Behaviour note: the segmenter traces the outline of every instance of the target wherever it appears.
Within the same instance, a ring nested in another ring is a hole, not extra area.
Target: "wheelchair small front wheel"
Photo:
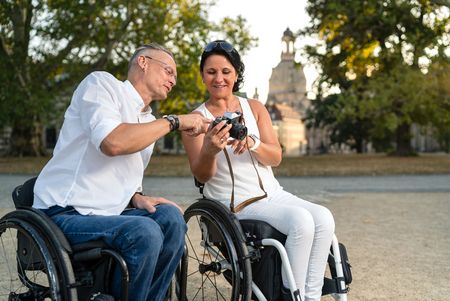
[[[245,300],[249,297],[240,295],[247,280],[242,279],[243,275],[245,276],[249,274],[243,271],[239,258],[240,255],[233,242],[233,238],[219,217],[213,212],[195,207],[186,209],[185,216],[188,230],[186,236],[186,242],[185,259],[184,259],[186,279],[183,279],[184,285],[182,291],[185,291],[185,296],[189,301],[198,300]]]

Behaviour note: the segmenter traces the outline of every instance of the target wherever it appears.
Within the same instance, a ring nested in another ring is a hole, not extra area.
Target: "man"
[[[93,72],[80,83],[73,95],[70,105],[67,110],[59,138],[52,158],[39,175],[34,188],[34,207],[43,210],[62,230],[71,244],[101,239],[108,245],[121,253],[127,263],[130,275],[129,300],[163,300],[171,279],[182,254],[186,227],[180,208],[174,203],[161,197],[142,195],[143,174],[152,154],[154,142],[171,131],[180,130],[194,136],[207,131],[209,120],[197,115],[171,115],[156,120],[150,107],[151,101],[164,100],[176,83],[176,64],[172,54],[160,45],[153,43],[138,48],[130,59],[127,80],[123,82],[106,72]],[[119,288],[119,277],[115,277],[113,288]],[[119,296],[120,291],[113,294]]]

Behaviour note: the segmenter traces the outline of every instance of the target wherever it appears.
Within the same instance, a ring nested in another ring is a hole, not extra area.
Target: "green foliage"
[[[450,61],[447,57],[434,63],[430,66],[427,78],[427,84],[432,85],[432,89],[434,89],[436,96],[432,104],[433,106],[431,112],[432,112],[431,125],[433,125],[435,129],[435,135],[441,145],[446,152],[450,152],[450,78]]]
[[[169,99],[161,103],[162,113],[184,113],[190,111],[197,101],[201,100],[205,92],[199,76],[198,65],[199,57],[204,46],[215,32],[221,32],[227,37],[232,37],[243,52],[253,46],[256,40],[249,35],[243,18],[219,20],[218,24],[208,21],[208,8],[213,5],[214,1],[186,0],[157,0],[141,1],[135,0],[67,1],[63,0],[21,1],[6,0],[0,2],[0,67],[2,71],[0,75],[0,127],[9,126],[13,127],[12,154],[28,155],[39,154],[43,152],[39,137],[42,127],[56,122],[70,100],[70,96],[81,79],[89,73],[96,70],[107,70],[122,80],[126,78],[128,61],[137,46],[151,42],[156,42],[166,46],[174,53],[178,66],[178,82]],[[218,26],[223,22],[225,27]]]
[[[435,87],[426,71],[436,61],[449,56],[449,8],[441,3],[429,0],[419,1],[394,0],[372,1],[354,1],[322,0],[309,2],[306,9],[312,20],[311,25],[299,34],[317,37],[317,44],[305,48],[308,58],[320,68],[321,74],[318,81],[316,106],[310,113],[310,118],[321,118],[322,112],[326,111],[337,113],[331,121],[323,120],[322,125],[331,129],[333,134],[340,136],[338,140],[353,144],[357,139],[374,142],[383,148],[390,147],[388,141],[394,144],[398,152],[410,153],[409,128],[412,123],[423,125],[432,124],[437,109]],[[320,107],[331,105],[326,101],[321,101],[331,92],[330,88],[337,88],[341,91],[331,109]],[[347,128],[348,124],[353,124],[352,128]],[[341,130],[346,127],[350,132]],[[334,110],[337,103],[339,110]]]

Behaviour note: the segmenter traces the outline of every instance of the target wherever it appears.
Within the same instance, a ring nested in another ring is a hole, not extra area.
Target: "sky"
[[[210,21],[216,21],[226,16],[235,17],[240,14],[247,20],[248,28],[251,34],[259,39],[258,46],[250,50],[242,57],[246,68],[244,76],[245,83],[240,92],[246,92],[249,97],[253,97],[256,87],[258,90],[259,98],[263,103],[266,102],[269,85],[269,81],[272,70],[280,61],[282,49],[282,43],[281,39],[284,32],[288,26],[294,34],[299,30],[305,28],[309,22],[309,18],[305,11],[306,0],[278,0],[274,1],[248,0],[218,0],[216,6],[209,10]],[[305,59],[297,55],[296,60],[304,65],[304,70],[307,83],[307,90],[309,90],[312,82],[318,75],[313,66],[309,65]],[[303,45],[302,41],[298,40],[295,45],[297,49]]]

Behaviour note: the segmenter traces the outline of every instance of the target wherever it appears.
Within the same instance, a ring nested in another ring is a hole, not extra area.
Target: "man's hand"
[[[204,117],[200,114],[192,113],[194,114],[181,115],[177,116],[179,117],[180,125],[179,130],[184,131],[190,136],[198,136],[199,134],[206,133],[211,122],[211,120]]]
[[[155,206],[159,204],[169,204],[177,207],[183,215],[183,211],[181,207],[180,207],[174,202],[161,197],[155,197],[137,194],[135,194],[132,199],[132,203],[135,208],[142,209],[146,209],[149,213],[153,213],[157,210]]]

